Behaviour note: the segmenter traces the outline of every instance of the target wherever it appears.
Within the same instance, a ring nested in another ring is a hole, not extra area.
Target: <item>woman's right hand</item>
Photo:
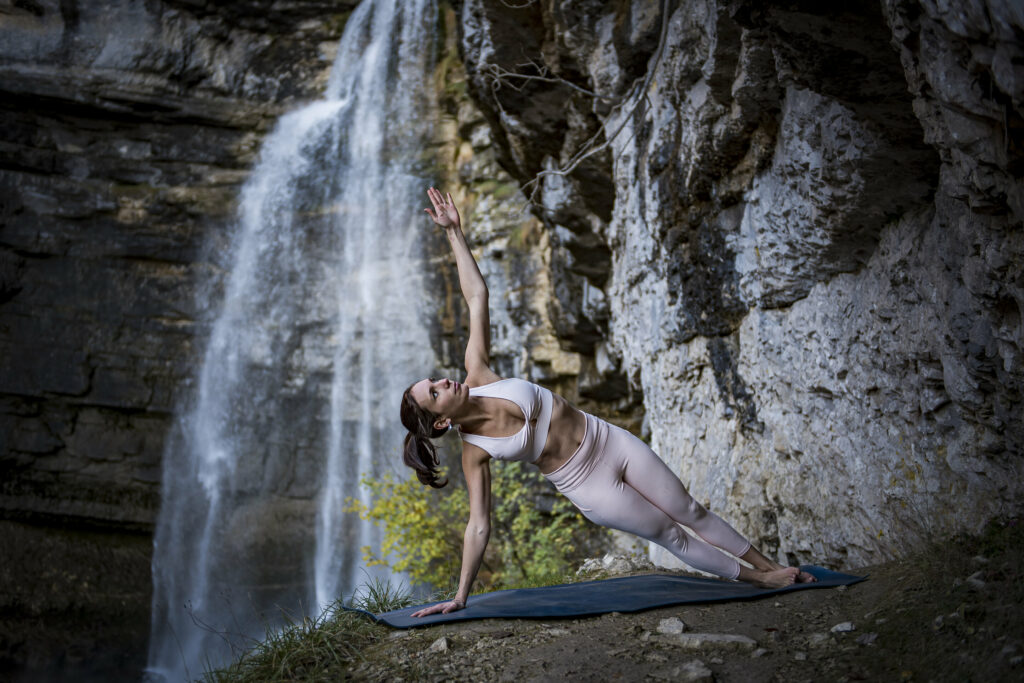
[[[445,229],[460,228],[461,224],[459,213],[455,205],[449,192],[445,198],[436,188],[430,187],[427,192],[433,206],[433,210],[427,208],[425,210],[435,223]]]
[[[465,608],[465,603],[457,598],[449,601],[435,604],[415,612],[411,616],[416,618],[438,613],[447,614]]]

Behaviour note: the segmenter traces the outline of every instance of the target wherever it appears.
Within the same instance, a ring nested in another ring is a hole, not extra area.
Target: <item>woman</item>
[[[447,482],[438,482],[438,462],[432,440],[457,424],[463,440],[462,463],[469,495],[470,517],[465,533],[459,588],[454,599],[419,610],[413,617],[464,609],[483,556],[490,530],[490,459],[531,461],[591,522],[623,530],[660,544],[690,566],[724,577],[767,587],[782,587],[798,581],[814,581],[812,575],[771,562],[723,520],[706,510],[690,496],[677,476],[641,441],[628,432],[576,409],[561,397],[537,385],[517,379],[503,379],[489,368],[488,290],[462,232],[459,214],[451,198],[432,188],[427,191],[434,209],[425,209],[435,223],[445,229],[456,258],[461,289],[470,309],[470,334],[465,356],[466,382],[429,378],[415,383],[402,395],[401,420],[410,433],[405,438],[404,459],[423,483],[439,488]],[[727,551],[753,566],[746,567],[713,546]],[[693,538],[679,527],[685,524],[701,538]]]

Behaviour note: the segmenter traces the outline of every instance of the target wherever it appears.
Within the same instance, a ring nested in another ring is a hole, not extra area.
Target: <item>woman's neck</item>
[[[475,432],[477,428],[485,424],[491,420],[491,416],[486,409],[484,402],[480,398],[472,397],[466,403],[464,407],[451,416],[452,422],[470,432]]]

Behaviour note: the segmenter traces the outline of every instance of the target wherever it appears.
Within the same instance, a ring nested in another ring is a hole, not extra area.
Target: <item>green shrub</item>
[[[550,584],[561,581],[590,547],[604,538],[605,532],[587,522],[566,499],[556,495],[540,474],[512,464],[491,467],[492,502],[490,539],[478,580],[484,589]],[[443,588],[457,585],[460,572],[463,535],[469,515],[468,497],[464,488],[453,483],[442,489],[430,489],[414,479],[400,481],[390,474],[375,480],[364,477],[361,483],[371,491],[373,503],[369,506],[350,498],[347,509],[358,512],[362,519],[372,521],[384,530],[380,556],[375,556],[369,547],[363,547],[364,560],[372,566],[390,566],[394,571],[406,573],[413,582]]]

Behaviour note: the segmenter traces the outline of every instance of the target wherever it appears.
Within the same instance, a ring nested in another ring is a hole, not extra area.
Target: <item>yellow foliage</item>
[[[551,504],[554,493],[540,474],[511,464],[500,464],[492,469],[491,537],[478,579],[485,589],[550,583],[562,580],[579,558],[581,540],[604,532],[588,524],[568,500],[560,496]],[[370,565],[384,565],[408,575],[412,581],[440,588],[457,586],[460,571],[463,533],[469,516],[468,498],[464,489],[453,485],[440,489],[427,488],[414,479],[400,481],[390,474],[375,480],[364,477],[361,483],[371,491],[373,503],[368,506],[350,497],[347,508],[384,529],[380,556],[375,556],[367,546],[362,549],[364,558]]]

